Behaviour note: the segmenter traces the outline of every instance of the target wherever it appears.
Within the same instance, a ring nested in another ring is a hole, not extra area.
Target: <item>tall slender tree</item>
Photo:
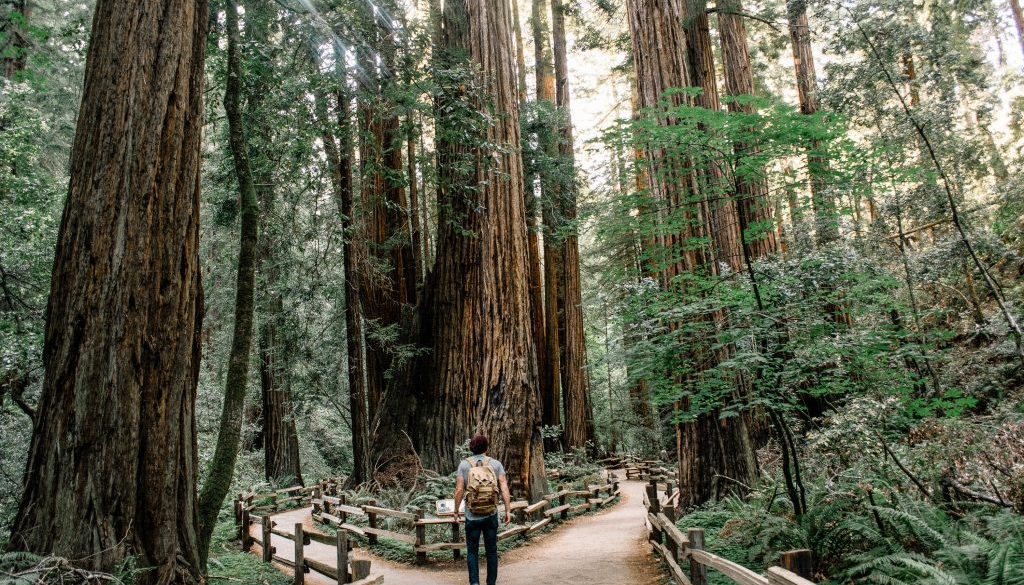
[[[480,430],[492,436],[492,453],[505,463],[513,490],[537,498],[545,491],[540,399],[530,317],[528,281],[528,251],[516,81],[508,3],[501,0],[455,0],[444,3],[439,61],[437,133],[439,182],[439,238],[432,294],[434,302],[429,324],[434,380],[420,419],[430,422],[419,426],[420,451],[426,465],[447,472],[457,464],[456,446]]]
[[[240,239],[237,272],[234,327],[229,357],[224,397],[215,451],[200,494],[199,507],[199,542],[202,565],[205,566],[210,542],[220,508],[230,489],[240,444],[244,408],[250,365],[255,305],[255,274],[257,261],[259,210],[255,179],[250,163],[242,105],[243,74],[238,6],[234,0],[227,0],[225,24],[227,36],[227,76],[224,101],[229,130],[229,143],[239,189]]]
[[[89,569],[112,571],[131,556],[150,571],[138,572],[137,581],[146,585],[201,582],[196,503],[197,453],[194,411],[199,367],[202,296],[198,263],[201,141],[207,6],[203,0],[164,0],[140,4],[129,0],[99,0],[96,5],[77,130],[71,157],[69,191],[59,232],[48,308],[44,352],[45,374],[27,465],[25,489],[11,536],[11,548],[64,556]]]
[[[542,163],[535,165],[539,172],[536,178],[542,197],[541,211],[543,230],[543,300],[544,350],[538,352],[538,359],[543,358],[543,364],[539,364],[543,413],[543,425],[551,427],[562,425],[561,349],[558,311],[559,311],[558,284],[561,261],[561,249],[555,242],[556,215],[551,194],[556,188],[552,171],[549,164]],[[554,111],[556,99],[555,80],[548,12],[548,1],[544,0],[531,0],[531,30],[534,44],[536,96],[538,115]],[[537,129],[538,143],[538,158],[556,160],[558,149],[555,135],[548,126],[544,125]],[[557,448],[559,442],[551,437],[545,444],[549,451]]]
[[[562,384],[565,421],[565,443],[568,448],[581,448],[596,440],[587,368],[586,348],[582,306],[582,289],[580,271],[580,255],[576,222],[578,211],[573,129],[572,125],[564,6],[560,0],[551,0],[553,44],[558,130],[557,182],[554,197],[560,223],[556,237],[561,246],[561,261],[557,285],[560,290],[559,330]]]
[[[820,108],[817,92],[817,80],[808,21],[806,0],[787,0],[787,14],[795,71],[797,91],[801,113],[808,115],[816,114]],[[808,143],[807,165],[810,179],[811,201],[815,217],[815,235],[818,245],[826,245],[839,239],[836,202],[827,190],[824,176],[828,169],[828,162],[823,153],[820,141],[815,141]]]
[[[351,98],[344,54],[338,54],[334,56],[337,64],[336,123],[329,119],[326,96],[317,94],[317,111],[335,202],[341,223],[343,235],[342,251],[344,258],[344,310],[346,349],[346,379],[348,384],[350,420],[352,436],[353,462],[352,481],[358,485],[370,480],[370,445],[364,362],[362,314],[360,298],[360,264],[366,261],[355,220],[353,167],[354,149]]]
[[[278,205],[276,155],[280,145],[275,145],[273,122],[274,103],[268,101],[281,90],[270,54],[265,51],[255,51],[245,59],[245,68],[261,72],[243,84],[243,118],[260,213],[257,271],[258,280],[257,311],[260,315],[257,344],[261,400],[259,437],[263,448],[265,478],[276,485],[302,485],[300,453],[291,393],[291,350],[294,340],[289,338],[281,282],[284,265],[287,261],[285,240],[275,227]],[[261,47],[270,44],[278,16],[276,5],[268,0],[248,0],[245,13],[245,39],[248,45]]]

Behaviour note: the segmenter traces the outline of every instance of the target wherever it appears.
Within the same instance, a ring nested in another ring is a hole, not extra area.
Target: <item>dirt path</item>
[[[644,483],[632,481],[620,482],[622,501],[607,510],[574,518],[547,534],[535,538],[529,543],[501,555],[499,574],[499,585],[559,585],[563,584],[618,585],[625,583],[640,585],[655,585],[665,582],[646,542],[645,513],[643,502]],[[436,562],[426,567],[417,567],[391,562],[369,554],[365,549],[355,549],[353,558],[368,558],[372,560],[372,573],[384,575],[384,585],[469,585],[465,561]],[[301,521],[307,529],[311,528],[310,508],[275,515],[274,520],[281,531],[292,532],[295,523]],[[335,551],[333,547],[313,542],[305,548],[305,557],[335,565]],[[275,535],[273,541],[279,556],[292,559],[292,542]],[[334,585],[334,581],[312,571],[306,578],[306,583],[313,585]],[[485,574],[484,554],[481,547],[481,581]],[[253,534],[259,535],[260,526],[253,525]],[[290,574],[290,569],[281,565],[280,569]]]

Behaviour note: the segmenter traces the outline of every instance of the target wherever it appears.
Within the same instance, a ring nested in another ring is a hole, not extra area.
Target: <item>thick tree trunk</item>
[[[317,108],[326,158],[343,233],[344,274],[346,354],[346,376],[349,393],[350,422],[352,431],[353,459],[352,481],[358,486],[371,478],[369,463],[369,432],[363,349],[362,312],[359,293],[359,256],[363,253],[359,244],[358,230],[355,226],[355,213],[353,199],[353,137],[349,96],[347,90],[348,78],[343,59],[339,59],[336,128],[332,131],[323,97],[319,97]]]
[[[544,426],[555,427],[562,424],[561,350],[559,320],[558,278],[561,264],[561,247],[555,243],[555,229],[556,219],[551,199],[555,186],[550,172],[541,172],[538,178],[541,189],[541,212],[543,228],[543,316],[542,321],[544,329],[542,350],[538,349],[539,372],[543,411],[542,416]],[[556,99],[555,80],[548,16],[548,3],[544,0],[531,0],[531,29],[534,43],[536,92],[538,105],[547,105],[547,111],[553,111]],[[543,156],[554,158],[557,154],[557,146],[553,132],[546,128],[538,130],[538,137],[541,142],[537,147]],[[545,441],[545,450],[550,451],[558,450],[562,442],[552,437]]]
[[[26,471],[25,490],[11,536],[11,548],[63,556],[86,568],[111,572],[129,557],[154,570],[138,573],[138,584],[200,583],[200,554],[197,539],[196,482],[198,462],[194,413],[199,364],[202,299],[198,262],[201,140],[207,7],[203,0],[168,0],[141,4],[124,0],[97,1],[88,54],[83,95],[71,160],[69,193],[59,232],[45,334],[43,386]]]
[[[228,39],[227,78],[224,102],[229,128],[229,139],[240,196],[240,238],[233,338],[229,356],[224,398],[215,452],[199,500],[199,542],[202,565],[205,567],[210,541],[221,505],[229,492],[239,449],[253,335],[255,280],[257,257],[259,210],[255,183],[250,163],[241,107],[242,72],[237,4],[232,0],[228,0],[226,8],[226,28]]]
[[[280,342],[277,324],[273,323],[263,324],[260,333],[260,379],[261,383],[263,440],[266,479],[277,486],[303,485],[299,448],[290,390],[286,381],[287,371],[283,354],[286,346]],[[284,312],[280,311],[270,318],[275,319]],[[279,297],[275,302],[280,303]]]
[[[638,105],[642,108],[655,107],[665,90],[697,80],[705,90],[701,106],[718,108],[714,83],[709,41],[701,30],[700,17],[693,4],[684,7],[685,0],[630,0],[627,6],[637,77]],[[716,230],[729,229],[724,213],[730,211],[735,225],[735,210],[720,206],[716,212],[708,201],[701,205],[688,204],[695,185],[693,174],[686,171],[691,164],[656,148],[649,148],[646,157],[648,164],[647,180],[656,206],[665,209],[690,226],[677,233],[663,236],[660,241],[647,244],[665,250],[668,255],[659,279],[668,292],[679,286],[675,277],[683,272],[705,272],[713,276],[718,273],[716,254],[739,255],[737,234],[719,234],[708,250],[690,245],[694,239],[713,236]],[[679,477],[684,506],[696,505],[716,495],[716,473],[747,483],[757,473],[750,465],[753,457],[748,433],[742,417],[719,421],[718,411],[714,409],[676,428],[676,442],[679,458]],[[711,367],[727,357],[727,350],[715,351],[708,345],[694,350],[693,362]],[[718,310],[707,318],[718,329],[727,315]],[[698,16],[689,19],[676,17],[685,9]],[[674,406],[686,410],[691,405],[684,400]],[[690,62],[702,71],[696,74],[688,70]],[[673,124],[671,117],[661,117],[661,124]],[[685,98],[677,95],[669,99],[681,104]],[[681,24],[687,22],[690,30],[685,36]],[[687,63],[688,47],[696,52]],[[706,173],[700,179],[705,182],[714,179]],[[698,42],[696,47],[687,46],[691,38]]]
[[[558,283],[561,290],[559,296],[562,301],[559,317],[562,321],[560,325],[562,389],[564,402],[566,447],[581,448],[596,441],[588,376],[584,324],[583,318],[579,247],[576,227],[577,213],[574,144],[568,75],[567,47],[564,9],[561,0],[551,0],[553,44],[556,86],[556,102],[559,111],[558,176],[559,182],[556,197],[560,218],[561,262]]]
[[[704,191],[708,209],[709,230],[715,244],[714,254],[717,261],[727,263],[734,272],[742,269],[743,261],[740,244],[741,237],[736,210],[736,202],[726,182],[722,168],[713,159],[703,162],[705,166],[698,175],[699,187]],[[683,0],[684,11],[682,20],[689,49],[689,84],[702,89],[702,93],[696,98],[696,105],[715,111],[721,109],[708,14],[706,10],[706,0]]]
[[[536,173],[528,172],[524,177],[524,205],[526,213],[529,259],[529,277],[531,316],[534,344],[537,357],[539,381],[542,399],[542,409],[548,409],[546,399],[551,393],[549,389],[552,382],[549,370],[551,366],[547,357],[547,336],[545,316],[544,280],[541,255],[542,247],[538,200],[534,191]],[[513,25],[516,53],[518,92],[518,99],[521,109],[527,102],[526,65],[522,31],[517,0],[512,0]],[[542,416],[545,425],[548,419]]]
[[[817,113],[819,106],[816,75],[806,9],[806,0],[787,0],[787,13],[795,70],[800,109],[803,114],[810,115]],[[826,245],[838,239],[838,217],[835,203],[825,184],[824,175],[828,170],[828,162],[822,152],[822,144],[818,141],[812,141],[808,146],[807,162],[815,221],[816,242],[820,245]]]
[[[737,176],[733,180],[743,238],[747,260],[755,260],[777,252],[777,242],[767,184],[762,178]],[[718,23],[725,82],[725,91],[728,96],[754,96],[754,86],[745,25],[742,15],[743,9],[741,0],[727,0],[719,3]],[[736,157],[757,155],[757,146],[738,141],[733,144]],[[731,99],[727,106],[731,112],[755,113],[752,104],[741,104]]]
[[[452,471],[458,462],[456,447],[478,431],[491,436],[491,453],[505,464],[513,491],[537,499],[546,489],[540,427],[541,415],[536,361],[529,318],[528,251],[523,192],[523,174],[509,5],[501,0],[453,0],[445,3],[439,61],[443,70],[458,78],[441,77],[438,102],[439,238],[433,293],[432,337],[434,382],[419,425],[421,454],[426,465],[443,472]],[[465,131],[467,127],[474,129],[468,138]]]

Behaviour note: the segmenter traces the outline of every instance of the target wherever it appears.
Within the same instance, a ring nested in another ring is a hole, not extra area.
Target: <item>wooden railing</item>
[[[240,528],[240,535],[243,551],[248,552],[254,543],[261,547],[263,562],[276,562],[289,567],[293,570],[295,585],[305,585],[305,574],[313,570],[325,575],[339,584],[366,585],[375,585],[383,582],[383,576],[370,574],[371,561],[350,558],[350,549],[348,535],[345,531],[339,531],[334,537],[307,531],[302,523],[294,523],[292,534],[279,529],[269,514],[252,517],[251,522],[261,526],[260,536],[250,536],[249,525],[244,523]],[[335,548],[335,564],[333,565],[307,557],[306,550],[314,541]],[[277,547],[273,545],[272,540],[275,535],[292,543],[294,551],[291,559],[278,555]]]
[[[647,509],[647,524],[649,532],[649,540],[656,554],[664,560],[672,577],[678,585],[708,585],[708,568],[717,570],[739,585],[814,585],[810,578],[810,551],[801,550],[784,553],[779,561],[785,567],[773,566],[763,575],[704,550],[704,530],[700,528],[688,528],[685,534],[676,526],[676,503],[678,496],[671,481],[667,481],[664,495],[659,494],[659,481],[651,478],[646,488],[644,503]],[[683,571],[683,565],[688,565],[687,571]]]
[[[286,509],[310,505],[325,490],[336,491],[344,481],[340,479],[327,479],[310,486],[289,488],[263,493],[251,492],[238,495],[234,503],[235,518],[243,551],[248,552],[254,543],[261,547],[263,561],[280,563],[291,568],[294,573],[294,584],[301,585],[305,584],[305,574],[313,570],[325,575],[339,584],[364,585],[375,585],[383,582],[383,577],[370,574],[371,561],[350,558],[351,543],[347,532],[340,531],[334,536],[307,531],[302,523],[295,523],[291,533],[281,530],[270,514]],[[335,565],[307,558],[307,547],[314,542],[335,548]],[[294,551],[291,559],[279,555],[272,541],[275,535],[292,543]],[[249,529],[254,524],[261,525],[260,536],[252,536]]]
[[[374,499],[358,506],[349,502],[344,494],[321,494],[311,499],[314,520],[335,527],[340,532],[352,533],[366,538],[369,544],[377,544],[379,536],[410,544],[416,556],[417,563],[425,563],[429,552],[451,550],[455,559],[461,558],[461,551],[466,545],[462,536],[461,523],[452,517],[430,517],[422,510],[399,511],[378,506]],[[512,502],[510,512],[514,519],[513,525],[498,534],[499,540],[532,534],[554,521],[567,519],[569,514],[598,508],[610,504],[619,494],[618,478],[610,472],[604,484],[588,485],[586,490],[560,490],[532,504],[524,500]],[[445,526],[451,527],[442,540],[428,538],[427,528]],[[399,521],[396,526],[384,527],[383,518],[391,518]]]

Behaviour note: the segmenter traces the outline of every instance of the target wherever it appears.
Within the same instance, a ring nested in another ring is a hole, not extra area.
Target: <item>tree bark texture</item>
[[[555,195],[561,221],[559,238],[561,246],[561,258],[559,286],[562,290],[559,296],[563,303],[559,306],[561,353],[562,365],[561,369],[564,406],[566,447],[581,448],[596,441],[588,373],[582,303],[579,245],[576,224],[578,211],[575,175],[574,138],[572,125],[564,7],[561,0],[551,0],[553,44],[556,86],[556,103],[559,115],[558,170],[559,184]]]
[[[362,267],[361,301],[368,328],[364,333],[366,358],[366,387],[369,404],[370,440],[370,465],[373,472],[389,475],[408,471],[414,475],[418,472],[418,465],[405,431],[410,428],[416,405],[407,373],[413,360],[397,355],[414,339],[412,318],[417,300],[417,284],[415,252],[413,248],[404,179],[401,132],[396,106],[386,97],[395,85],[391,73],[376,72],[373,64],[367,62],[363,69],[374,78],[361,97],[360,117],[361,129],[360,158],[362,169],[361,194],[364,220],[361,225],[368,250],[367,261]],[[381,30],[381,55],[386,71],[394,71],[395,39],[387,30]]]
[[[710,233],[715,244],[714,253],[717,262],[724,262],[734,271],[740,270],[744,264],[740,245],[741,237],[736,211],[736,203],[731,186],[727,186],[723,170],[717,163],[709,159],[704,164],[709,165],[697,174],[698,183],[707,202]],[[715,111],[721,110],[714,56],[714,52],[705,0],[683,0],[684,11],[682,19],[689,49],[690,85],[703,90],[696,100],[696,105]]]
[[[71,158],[69,193],[59,231],[45,333],[43,386],[26,469],[25,488],[12,533],[11,548],[67,557],[87,569],[111,572],[130,555],[150,570],[137,575],[139,584],[199,583],[201,579],[196,508],[197,447],[194,412],[199,365],[202,300],[198,262],[201,140],[207,12],[206,1],[166,0],[141,4],[124,0],[97,1],[86,65],[84,91]]]
[[[772,207],[769,200],[767,183],[763,178],[736,176],[733,181],[744,246],[748,260],[760,259],[777,251],[777,235],[773,225]],[[742,16],[743,8],[740,0],[726,0],[719,5],[718,25],[725,82],[725,91],[728,96],[753,96],[755,92],[745,24]],[[756,155],[758,146],[737,141],[733,146],[737,157]],[[731,99],[728,104],[729,111],[753,114],[755,110],[753,104],[741,104]]]
[[[813,115],[819,111],[816,75],[805,0],[787,0],[787,17],[791,40],[800,110],[804,115]],[[815,216],[816,242],[820,245],[826,245],[838,239],[838,220],[835,202],[828,192],[823,175],[828,172],[828,162],[822,152],[822,144],[818,141],[812,141],[808,146],[808,154],[807,158],[813,209]]]
[[[708,55],[687,62],[689,39],[702,37],[698,30],[685,35],[682,26],[686,0],[630,0],[627,5],[637,79],[637,104],[641,109],[655,107],[666,89],[684,87],[695,78],[687,68],[690,63],[702,64],[705,74],[714,70],[707,67]],[[719,273],[714,251],[686,244],[694,239],[712,235],[715,229],[724,229],[720,222],[716,222],[705,198],[700,199],[704,204],[686,204],[696,186],[686,161],[678,160],[654,146],[644,153],[648,164],[647,177],[654,205],[686,219],[682,233],[660,234],[648,245],[668,251],[668,260],[662,263],[659,280],[667,292],[678,287],[676,276],[685,271],[704,271],[712,275]],[[743,482],[749,479],[748,463],[752,458],[749,437],[741,416],[729,421],[720,421],[716,409],[676,427],[680,488],[684,495],[681,505],[692,506],[706,501],[715,495],[717,485],[714,474],[719,473]],[[726,357],[726,352],[715,350],[709,345],[698,348],[689,359],[711,367]],[[705,92],[703,105],[714,107],[718,95]],[[718,327],[727,316],[717,312],[707,317]],[[738,246],[738,239],[724,240],[734,251]],[[678,94],[669,99],[682,104],[685,98]],[[687,409],[688,401],[676,403],[676,408]],[[672,118],[662,117],[661,124],[673,124]],[[720,241],[714,241],[712,249],[725,245]],[[712,81],[704,79],[705,86],[711,87]]]
[[[558,284],[561,261],[561,248],[556,244],[554,235],[556,220],[551,195],[556,188],[549,168],[543,168],[538,179],[541,190],[541,219],[543,227],[543,316],[541,320],[544,329],[542,350],[538,345],[538,356],[544,426],[555,427],[562,424],[561,350],[558,310],[559,312]],[[544,0],[531,0],[531,28],[534,44],[536,92],[538,106],[547,104],[547,111],[553,111],[556,103],[555,79],[548,14],[548,3]],[[557,156],[557,145],[554,134],[549,128],[540,128],[538,132],[538,149],[543,156],[553,159]],[[557,438],[548,438],[544,444],[547,451],[559,450],[561,443]]]
[[[242,93],[242,70],[240,50],[241,44],[237,5],[233,0],[228,0],[226,7],[226,29],[228,38],[227,75],[224,103],[229,129],[229,146],[232,154],[240,198],[240,234],[233,337],[229,354],[224,397],[215,451],[199,500],[199,543],[202,564],[205,568],[209,545],[220,508],[230,489],[240,444],[243,416],[250,364],[255,304],[255,273],[257,261],[259,208],[255,183],[250,163],[241,105]]]
[[[350,420],[352,432],[353,464],[352,481],[359,486],[371,478],[369,463],[369,432],[363,349],[362,311],[360,300],[359,269],[361,248],[354,220],[353,142],[348,79],[343,60],[339,59],[339,88],[336,92],[337,112],[337,123],[332,127],[327,118],[325,98],[321,97],[318,109],[323,135],[323,142],[335,200],[343,232],[344,282],[344,305],[346,348],[346,378],[348,383]]]
[[[540,425],[541,413],[536,360],[532,337],[528,283],[528,249],[523,193],[523,175],[509,3],[499,0],[453,0],[444,4],[440,61],[443,70],[459,77],[457,81],[441,77],[438,101],[439,237],[434,286],[431,331],[435,380],[421,419],[430,422],[419,427],[423,463],[445,473],[454,469],[458,462],[456,447],[477,431],[491,436],[491,454],[505,464],[513,491],[537,499],[546,489]]]

